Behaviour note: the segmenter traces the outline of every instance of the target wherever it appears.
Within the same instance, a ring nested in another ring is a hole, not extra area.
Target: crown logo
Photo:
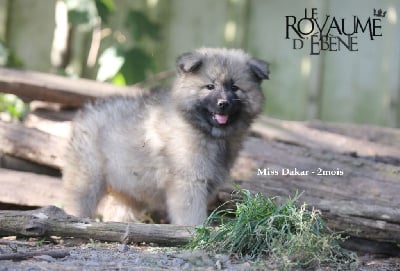
[[[388,11],[384,11],[381,9],[378,10],[374,9],[374,16],[379,17],[384,17],[386,16],[386,12]]]

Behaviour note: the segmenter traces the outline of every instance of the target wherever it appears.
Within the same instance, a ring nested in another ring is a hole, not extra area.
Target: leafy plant
[[[67,6],[68,12],[68,19],[69,23],[75,26],[90,27],[94,25],[96,21],[97,15],[98,17],[98,12],[96,2],[98,1],[90,0],[66,0],[65,2]]]
[[[118,42],[110,47],[106,48],[102,53],[99,59],[99,68],[97,76],[97,80],[102,81],[110,81],[115,84],[120,85],[130,85],[145,80],[148,72],[155,70],[155,63],[150,53],[149,53],[146,45],[156,43],[160,37],[160,28],[158,24],[151,21],[143,11],[131,10],[127,12],[127,16],[125,20],[125,25],[128,30],[130,35],[133,39],[133,44],[129,46],[119,43]]]
[[[239,190],[240,199],[230,201],[236,204],[236,209],[225,209],[219,208],[213,212],[202,226],[196,228],[197,235],[188,246],[193,249],[197,248],[226,253],[233,253],[240,257],[246,257],[252,259],[260,259],[266,257],[279,264],[284,268],[299,267],[315,267],[323,265],[333,266],[338,269],[343,268],[355,267],[356,259],[354,255],[340,247],[338,241],[343,240],[340,234],[331,232],[325,225],[318,210],[307,210],[305,203],[299,207],[296,206],[298,195],[281,205],[277,204],[275,198],[267,198],[260,193],[254,195],[246,190]],[[219,226],[213,227],[217,222]]]
[[[109,34],[104,36],[101,41],[99,56],[97,60],[98,67],[96,79],[100,81],[107,81],[119,85],[130,85],[145,80],[148,73],[155,71],[155,62],[153,59],[150,48],[158,43],[160,36],[160,27],[158,23],[151,21],[145,11],[130,9],[123,13],[126,17],[124,23],[125,31],[108,25],[109,18],[117,10],[117,6],[113,0],[66,0],[68,11],[68,19],[71,24],[85,29],[92,28],[100,21],[102,28],[105,28]],[[132,37],[132,42],[126,42],[127,37]],[[108,46],[103,44],[112,44]]]
[[[21,60],[14,52],[14,51],[6,47],[3,42],[0,41],[0,66],[13,67],[17,68],[23,66],[23,64]]]
[[[0,92],[0,112],[4,112],[8,113],[9,116],[14,119],[22,119],[28,111],[29,107],[28,105],[24,103],[21,99],[16,96],[12,94],[1,94]]]
[[[25,114],[28,112],[29,106],[23,102],[20,98],[12,94],[6,94],[0,93],[0,112],[6,112],[7,118],[16,119],[22,119]],[[0,66],[13,67],[22,67],[22,61],[17,57],[13,51],[9,49],[0,41]]]
[[[101,18],[101,20],[105,22],[106,23],[108,22],[108,18],[111,13],[115,11],[115,5],[113,0],[96,0],[95,3],[98,13]]]

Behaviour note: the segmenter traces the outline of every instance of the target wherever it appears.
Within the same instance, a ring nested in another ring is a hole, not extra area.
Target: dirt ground
[[[201,251],[192,251],[175,248],[164,248],[140,245],[125,245],[116,243],[90,242],[73,239],[63,240],[59,239],[51,242],[42,240],[18,240],[3,237],[0,241],[0,259],[10,257],[15,259],[0,260],[0,271],[21,270],[27,271],[44,270],[156,270],[280,270],[277,265],[266,261],[255,261],[238,260],[223,254],[212,254]],[[400,258],[385,258],[368,255],[359,256],[359,264],[356,270],[369,271],[400,271]],[[34,254],[25,259],[15,258],[22,253],[30,253]],[[60,252],[61,255],[48,256],[46,252]],[[319,270],[332,270],[327,267]]]

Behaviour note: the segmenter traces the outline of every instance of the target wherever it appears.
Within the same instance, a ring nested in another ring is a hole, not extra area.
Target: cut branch
[[[0,236],[8,236],[43,237],[55,236],[64,237],[75,237],[103,241],[133,243],[138,243],[142,242],[173,246],[185,244],[190,241],[194,234],[194,227],[186,226],[135,223],[107,222],[96,222],[92,220],[77,218],[66,214],[59,208],[52,206],[48,206],[43,208],[31,211],[0,211]]]

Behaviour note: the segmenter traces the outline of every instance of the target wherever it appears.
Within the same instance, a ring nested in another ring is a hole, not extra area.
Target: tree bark
[[[130,243],[139,243],[143,242],[164,245],[173,246],[186,244],[194,235],[194,227],[186,226],[135,223],[107,222],[96,222],[92,220],[77,218],[66,214],[59,208],[52,206],[48,206],[43,208],[31,211],[0,211],[0,236],[10,236],[14,235],[28,237],[43,237],[47,236],[74,237],[104,241]]]
[[[58,205],[62,203],[63,196],[62,185],[62,181],[60,178],[43,175],[0,168],[0,202],[26,206],[36,207],[50,205]]]
[[[21,70],[6,68],[0,68],[0,88],[1,92],[11,93],[19,96],[26,101],[39,100],[60,103],[70,106],[79,106],[88,101],[98,97],[120,94],[131,94],[139,91],[134,87],[120,87],[105,83],[102,83],[86,79],[73,79],[55,75],[36,72]]]
[[[327,151],[374,159],[375,161],[389,163],[400,165],[400,130],[392,128],[378,127],[367,125],[357,125],[343,124],[325,123],[318,121],[303,122],[278,120],[265,117],[261,117],[252,127],[253,133],[258,136],[267,140],[271,140],[299,146],[303,146],[312,149],[322,149]]]
[[[54,168],[60,168],[62,163],[62,157],[66,144],[66,140],[61,138],[56,137],[33,128],[27,128],[23,125],[18,123],[9,123],[0,121],[0,152],[6,154],[38,163]]]

